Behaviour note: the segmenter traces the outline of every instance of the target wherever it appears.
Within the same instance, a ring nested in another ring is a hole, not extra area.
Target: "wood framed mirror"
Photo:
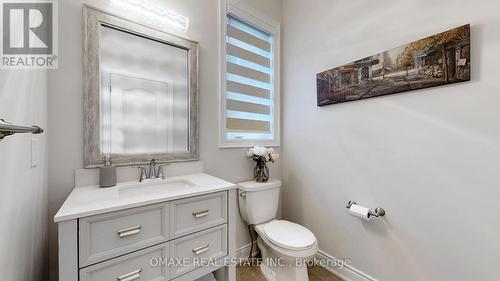
[[[136,23],[120,17],[85,5],[83,9],[84,27],[84,52],[85,74],[84,89],[85,93],[84,106],[84,161],[87,168],[97,167],[105,164],[105,156],[109,155],[114,165],[146,164],[152,159],[157,159],[160,163],[198,160],[198,43],[169,34],[155,28]]]

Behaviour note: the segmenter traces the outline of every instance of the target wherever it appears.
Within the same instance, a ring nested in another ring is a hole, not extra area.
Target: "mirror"
[[[171,35],[149,27],[138,24],[86,6],[84,10],[85,26],[85,58],[86,68],[85,91],[85,167],[95,167],[103,164],[105,155],[110,155],[113,163],[119,165],[126,165],[147,163],[154,158],[162,162],[198,160],[197,105],[197,43]]]
[[[183,152],[188,152],[188,130],[189,126],[188,117],[188,57],[187,50],[166,44],[110,27],[102,26],[100,34],[100,61],[101,65],[100,74],[101,83],[100,96],[101,124],[100,128],[101,150],[102,154],[141,154]],[[123,49],[125,43],[127,47]]]

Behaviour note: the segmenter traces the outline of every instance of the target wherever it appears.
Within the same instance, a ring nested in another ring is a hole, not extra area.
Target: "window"
[[[231,5],[226,5],[223,21],[221,47],[221,110],[220,143],[221,147],[233,147],[250,146],[255,144],[273,146],[279,146],[279,25],[264,17],[244,11]]]

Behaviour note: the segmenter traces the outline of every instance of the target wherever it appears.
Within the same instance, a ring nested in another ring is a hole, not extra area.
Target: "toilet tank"
[[[270,179],[268,182],[260,183],[253,181],[242,182],[238,184],[238,193],[240,214],[243,220],[249,224],[259,224],[273,219],[276,217],[278,208],[281,183],[281,181]]]

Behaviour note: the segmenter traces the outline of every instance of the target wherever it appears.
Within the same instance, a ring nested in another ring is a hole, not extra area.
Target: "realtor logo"
[[[57,68],[57,23],[56,18],[57,14],[56,1],[43,1],[35,0],[29,1],[16,0],[18,1],[4,0],[1,2],[2,28],[2,51],[1,68],[34,69],[50,69]]]

